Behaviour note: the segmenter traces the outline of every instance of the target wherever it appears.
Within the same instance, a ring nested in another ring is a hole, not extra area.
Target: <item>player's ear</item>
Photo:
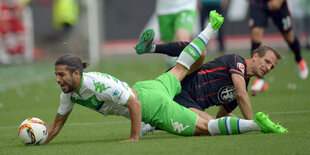
[[[255,61],[259,58],[259,54],[258,53],[254,53],[253,57],[253,61]]]
[[[79,76],[80,75],[80,71],[78,70],[76,70],[72,73],[76,76]]]

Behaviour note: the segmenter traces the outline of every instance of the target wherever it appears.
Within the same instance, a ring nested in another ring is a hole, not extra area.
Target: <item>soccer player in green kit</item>
[[[105,106],[105,101],[112,105],[115,104],[128,107],[130,112],[131,126],[131,134],[130,138],[124,141],[138,141],[141,121],[145,122],[162,129],[173,134],[185,136],[214,135],[239,134],[251,131],[261,131],[266,133],[270,132],[279,133],[287,133],[286,129],[279,125],[274,124],[264,113],[257,113],[254,120],[246,120],[229,117],[224,117],[210,121],[202,118],[192,111],[180,105],[173,101],[174,96],[182,91],[180,82],[187,74],[190,67],[200,56],[208,41],[222,25],[224,18],[213,10],[210,14],[211,23],[186,47],[180,55],[176,65],[168,72],[163,74],[156,79],[152,80],[138,82],[131,88],[129,87],[123,88],[122,93],[117,93],[103,96],[106,92],[98,88],[95,95],[98,102]],[[65,62],[55,64],[55,72],[57,81],[65,94],[72,95],[68,97],[71,102],[84,105],[82,106],[92,105],[88,100],[82,101],[84,92],[80,92],[81,86],[85,92],[94,91],[90,88],[83,87],[83,70],[86,66],[82,62],[78,64],[73,64]],[[63,116],[57,115],[54,121],[48,127],[49,136],[46,143],[53,139],[58,133],[67,119],[68,115]],[[108,82],[106,74],[100,73],[93,75],[90,73],[84,73],[90,77],[95,77],[105,84],[104,88],[112,90],[117,90],[121,86],[118,79],[113,82]],[[100,111],[102,107],[94,108],[94,110]],[[96,87],[97,82],[93,82],[93,87]],[[70,69],[71,76],[66,74]],[[147,40],[148,31],[144,35]],[[115,82],[119,84],[114,86]],[[77,65],[81,67],[76,68]]]

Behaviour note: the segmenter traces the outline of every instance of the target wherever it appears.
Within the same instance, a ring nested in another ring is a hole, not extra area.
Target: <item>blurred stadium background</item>
[[[130,1],[114,0],[112,1],[108,0],[104,1],[96,0],[95,1],[87,0],[78,1],[79,7],[78,18],[78,22],[72,26],[72,30],[56,30],[53,26],[53,3],[57,0],[38,0],[29,2],[29,10],[24,11],[25,16],[24,23],[31,26],[30,31],[27,36],[29,39],[34,38],[32,51],[27,51],[33,54],[33,59],[36,60],[52,58],[67,53],[75,53],[87,59],[93,59],[98,60],[98,55],[107,54],[134,53],[133,48],[144,29],[153,28],[157,31],[156,37],[158,42],[159,38],[157,18],[154,13],[155,5],[155,1],[132,0]],[[227,52],[246,51],[250,51],[250,38],[248,26],[248,15],[249,17],[248,3],[244,0],[231,0],[227,8],[224,12],[225,17],[224,30],[224,39]],[[270,22],[269,26],[265,31],[263,43],[282,50],[286,50],[287,46],[275,26]],[[209,52],[217,52],[218,46],[216,39],[213,39],[208,46]],[[198,13],[193,35],[194,38],[200,31],[199,22],[199,13]],[[306,36],[303,31],[300,40],[303,47],[304,47]],[[32,42],[28,42],[28,46],[31,46]],[[30,37],[32,33],[34,37]]]

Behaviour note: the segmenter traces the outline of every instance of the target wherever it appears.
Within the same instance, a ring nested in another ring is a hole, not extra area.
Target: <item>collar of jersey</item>
[[[81,82],[79,88],[78,89],[78,93],[77,93],[81,98],[80,91],[80,90],[83,84],[84,78],[84,74],[83,72]]]

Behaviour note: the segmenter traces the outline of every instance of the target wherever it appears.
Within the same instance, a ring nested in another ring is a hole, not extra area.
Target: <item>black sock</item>
[[[155,126],[155,130],[162,130],[162,129]]]
[[[181,41],[179,42],[172,42],[164,44],[157,44],[155,49],[154,53],[160,53],[168,55],[168,56],[177,57],[180,55],[183,50],[189,43],[190,42],[185,42]]]
[[[257,49],[261,44],[262,43],[257,43],[253,42],[251,44],[251,56],[255,49]]]
[[[298,61],[302,60],[300,45],[298,38],[295,38],[294,42],[292,43],[288,43],[290,48],[293,52],[294,53],[296,62],[300,62]]]

